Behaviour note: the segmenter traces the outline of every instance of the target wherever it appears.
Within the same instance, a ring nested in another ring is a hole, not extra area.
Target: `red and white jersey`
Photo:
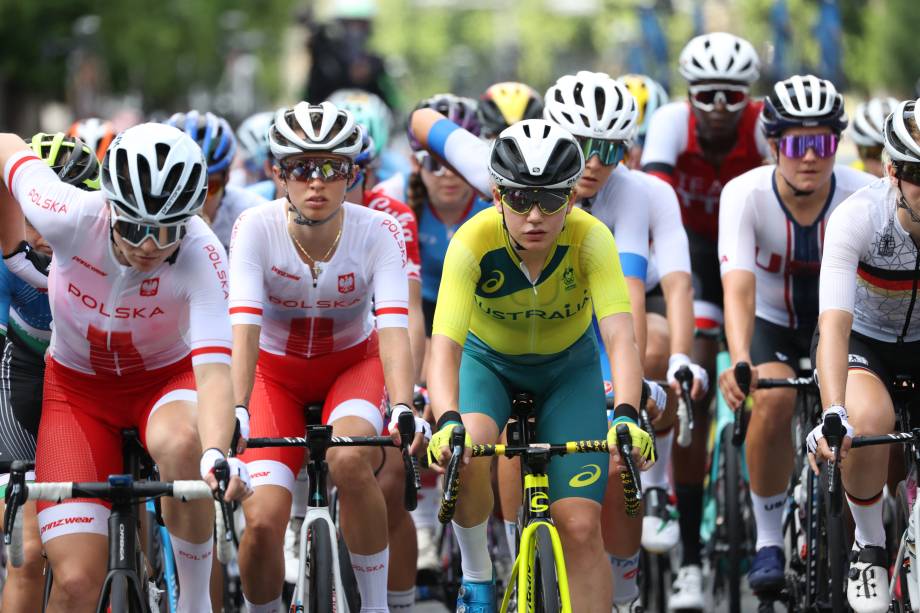
[[[232,324],[261,325],[260,348],[270,353],[308,358],[349,348],[365,340],[372,332],[375,322],[378,328],[408,327],[408,286],[405,242],[400,224],[390,215],[348,202],[343,205],[344,223],[339,243],[330,261],[319,263],[320,272],[315,284],[309,266],[302,261],[289,233],[287,217],[288,201],[280,199],[246,210],[238,220],[231,241],[230,315]]]
[[[837,205],[876,179],[872,175],[841,165],[835,165],[831,181],[831,188],[824,206],[810,225],[804,226],[798,223],[779,197],[776,184],[775,165],[757,168],[745,173],[729,182],[722,191],[718,250],[722,276],[732,270],[745,270],[756,274],[756,315],[774,324],[793,329],[807,329],[810,334],[817,323],[819,297],[818,280],[827,221]]]
[[[421,282],[421,261],[418,237],[418,224],[415,214],[407,204],[382,193],[367,190],[364,194],[364,205],[371,209],[384,212],[396,218],[402,227],[407,253],[407,273],[410,280]]]
[[[111,242],[109,209],[102,192],[87,192],[61,182],[53,171],[30,151],[23,151],[9,158],[3,176],[29,221],[55,250],[49,276],[49,296],[54,323],[49,353],[58,363],[83,373],[122,375],[156,369],[175,363],[191,353],[193,366],[208,363],[230,363],[231,333],[227,307],[229,287],[226,251],[204,221],[198,217],[189,220],[188,231],[174,257],[148,273],[118,263]]]
[[[678,101],[662,106],[651,117],[641,161],[642,169],[668,182],[674,187],[680,203],[684,226],[689,230],[713,242],[717,240],[720,193],[724,185],[733,178],[762,164],[771,155],[759,123],[759,116],[763,103],[759,101],[749,103],[742,113],[738,123],[736,143],[718,167],[714,167],[703,155],[697,132],[697,123],[687,101]]]

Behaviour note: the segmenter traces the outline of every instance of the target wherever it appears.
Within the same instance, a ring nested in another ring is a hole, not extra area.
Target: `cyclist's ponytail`
[[[417,170],[409,174],[408,178],[407,197],[407,203],[411,208],[417,219],[419,219],[423,208],[429,197],[426,187],[421,177],[421,172]]]

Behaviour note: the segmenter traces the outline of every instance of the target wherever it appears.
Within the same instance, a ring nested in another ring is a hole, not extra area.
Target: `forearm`
[[[449,411],[459,411],[459,371],[462,352],[462,347],[448,337],[437,334],[432,337],[429,359],[427,385],[432,411],[436,420]]]
[[[745,271],[732,271],[723,277],[725,324],[725,331],[728,348],[732,363],[743,361],[750,362],[750,348],[755,319],[755,291],[753,273]]]
[[[695,325],[693,307],[693,292],[691,278],[689,274],[682,272],[673,272],[663,277],[660,282],[666,305],[666,315],[669,331],[671,355],[679,354],[690,355],[692,350]]]
[[[635,338],[632,317],[627,312],[605,317],[599,323],[612,370],[614,391],[617,404],[626,403],[638,408],[640,402],[643,371]]]
[[[25,240],[25,224],[24,217],[19,204],[13,197],[5,184],[0,180],[0,246],[4,255],[8,255],[14,251],[21,241]]]
[[[646,308],[645,299],[645,284],[643,279],[639,279],[632,277],[627,277],[626,282],[630,300],[632,317],[636,343],[639,351],[640,361],[644,362],[647,334]]]
[[[849,339],[852,322],[852,316],[847,312],[830,310],[822,313],[819,319],[819,341],[816,354],[818,376],[822,401],[822,405],[825,409],[832,405],[844,405],[848,370]]]
[[[254,382],[254,377],[259,351],[259,344],[260,326],[245,324],[238,324],[233,326],[233,346],[231,364],[232,387],[235,404],[248,406]]]
[[[424,360],[426,338],[425,333],[425,329],[424,314],[422,309],[421,288],[420,282],[414,281],[410,281],[409,286],[410,297],[409,304],[409,330],[410,342],[414,365],[414,381],[419,381],[421,376],[421,371]]]
[[[198,403],[198,427],[202,449],[216,448],[225,453],[229,450],[235,427],[235,418],[232,388],[230,377],[230,368],[223,364],[207,364],[195,368]]]
[[[406,328],[396,327],[381,328],[378,332],[380,338],[379,349],[386,387],[391,404],[401,403],[412,407],[415,376],[415,367],[409,340],[409,333]]]

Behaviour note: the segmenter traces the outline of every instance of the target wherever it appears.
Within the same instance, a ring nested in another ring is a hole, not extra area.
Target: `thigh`
[[[799,358],[808,357],[808,351],[801,348],[799,338],[807,335],[802,332],[772,323],[758,317],[755,321],[753,335],[751,340],[750,353],[752,363],[756,366],[768,363],[780,363],[785,365],[794,372],[798,368]]]
[[[713,242],[694,233],[688,231],[693,286],[695,299],[694,304],[694,310],[698,328],[715,328],[722,324],[722,307],[723,297],[718,256],[716,246]]]
[[[877,375],[866,369],[851,369],[847,379],[845,404],[849,421],[857,435],[880,435],[887,434],[893,431],[895,423],[895,417],[892,400],[887,386]]]
[[[481,415],[491,420],[494,425],[496,434],[503,429],[510,415],[512,390],[509,381],[498,372],[496,365],[485,356],[475,352],[465,350],[461,362],[459,376],[459,408],[464,417],[464,424],[468,424],[467,415]],[[483,443],[495,441],[480,440],[473,438],[474,443]]]
[[[385,406],[385,386],[382,365],[375,350],[369,355],[362,357],[343,370],[336,378],[326,396],[323,411],[323,423],[332,424],[337,434],[343,427],[336,422],[347,418],[350,423],[355,419],[366,422],[367,426],[363,432],[348,432],[355,435],[379,435],[384,429],[383,417]],[[361,426],[348,426],[349,430]]]

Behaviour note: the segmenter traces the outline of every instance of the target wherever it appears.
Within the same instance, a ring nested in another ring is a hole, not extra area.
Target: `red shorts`
[[[45,482],[94,482],[107,480],[108,475],[124,473],[121,430],[128,428],[137,428],[141,442],[145,444],[146,428],[149,418],[160,406],[178,400],[197,402],[195,380],[190,357],[160,369],[122,376],[104,374],[90,375],[70,369],[49,358],[46,366],[42,410],[36,454],[36,479]],[[78,499],[60,504],[38,502],[40,530],[43,542],[62,535],[89,532],[107,535],[108,504],[98,500]]]
[[[379,357],[376,331],[365,341],[351,348],[313,358],[274,355],[263,351],[259,354],[250,406],[251,437],[303,436],[306,428],[305,408],[311,404],[323,403],[322,424],[331,424],[341,417],[358,416],[369,422],[377,433],[381,432],[383,424],[385,386],[382,367]],[[240,457],[247,462],[253,487],[276,484],[292,491],[296,475],[303,463],[305,450],[301,448],[266,448],[248,450]]]

